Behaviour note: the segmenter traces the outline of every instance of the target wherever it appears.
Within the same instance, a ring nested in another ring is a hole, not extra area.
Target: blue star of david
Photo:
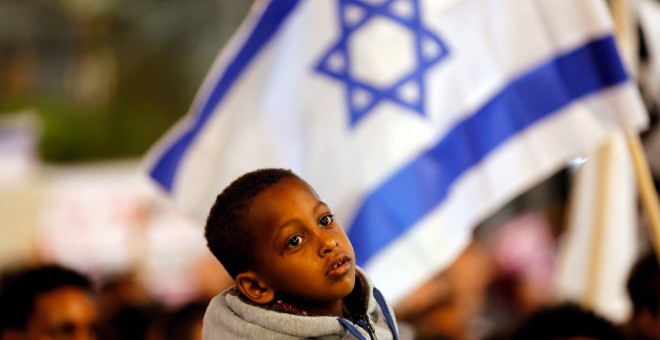
[[[424,73],[433,65],[437,63],[447,55],[447,49],[444,44],[437,36],[421,24],[419,0],[339,0],[339,18],[341,30],[341,35],[334,45],[323,55],[316,67],[316,71],[344,83],[351,127],[353,127],[382,101],[387,100],[425,116],[425,98]],[[386,85],[375,83],[355,76],[355,71],[352,67],[348,44],[349,39],[369,22],[376,18],[389,20],[407,33],[413,35],[414,46],[415,64],[412,70]]]

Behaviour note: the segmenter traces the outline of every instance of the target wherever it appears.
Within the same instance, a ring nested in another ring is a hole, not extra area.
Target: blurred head
[[[312,314],[341,313],[341,300],[353,290],[355,282],[354,251],[344,231],[335,221],[330,209],[306,182],[287,170],[273,169],[264,169],[246,174],[233,183],[219,195],[209,217],[206,233],[209,246],[234,278],[239,291],[255,303],[266,304],[277,298],[303,309]],[[246,240],[236,241],[244,238],[250,241],[246,244],[241,244]],[[235,252],[228,256],[227,251]]]
[[[166,323],[164,326],[164,340],[177,340],[181,339],[194,340],[202,340],[202,323],[204,314],[209,301],[193,301],[186,304],[169,315],[166,319]]]
[[[640,337],[651,339],[660,339],[660,315],[659,311],[660,297],[660,268],[655,253],[649,252],[639,258],[631,270],[627,283],[627,291],[633,307],[633,315],[630,324],[633,328],[633,330]]]
[[[75,271],[58,266],[52,265],[24,270],[13,274],[5,278],[0,293],[0,340],[24,339],[46,340],[51,339],[93,339],[97,318],[97,310],[93,297],[93,289],[88,279]]]
[[[623,336],[614,324],[605,318],[589,310],[584,309],[577,305],[572,303],[564,303],[559,305],[543,307],[539,309],[526,318],[516,330],[511,338],[513,340],[525,340],[529,339],[546,340],[566,340],[570,339],[575,340],[622,340]]]

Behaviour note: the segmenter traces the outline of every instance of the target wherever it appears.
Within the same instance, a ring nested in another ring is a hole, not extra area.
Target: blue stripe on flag
[[[617,84],[625,82],[628,78],[620,60],[612,37],[608,36],[591,42],[536,68],[514,80],[477,112],[459,123],[435,145],[406,166],[366,197],[349,230],[348,234],[353,244],[359,264],[363,264],[376,253],[417,222],[444,200],[452,184],[466,171],[480,162],[484,157],[507,139],[579,98]]]
[[[206,122],[230,88],[252,60],[276,33],[278,29],[299,2],[299,0],[280,0],[271,1],[243,46],[228,66],[226,70],[219,79],[198,113],[195,121],[177,140],[164,151],[150,172],[151,176],[167,191],[171,191],[175,176],[183,156]]]

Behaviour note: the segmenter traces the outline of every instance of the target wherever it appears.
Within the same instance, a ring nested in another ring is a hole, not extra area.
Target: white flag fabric
[[[645,124],[645,115],[634,85],[627,76],[616,51],[609,14],[603,0],[364,0],[312,1],[256,1],[253,10],[215,62],[187,116],[154,147],[147,159],[150,176],[186,210],[203,221],[217,193],[241,174],[262,167],[288,167],[308,181],[329,205],[353,242],[358,262],[393,303],[453,260],[470,239],[473,227],[515,196],[565,166],[567,161],[594,148],[606,134],[604,126],[615,124],[634,132]]]

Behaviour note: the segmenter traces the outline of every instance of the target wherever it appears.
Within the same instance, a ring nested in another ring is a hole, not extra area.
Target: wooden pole
[[[643,147],[638,135],[631,136],[628,132],[628,146],[632,157],[641,201],[644,212],[648,219],[655,252],[660,261],[660,204],[658,201],[658,194],[654,186],[653,181],[645,155]],[[636,23],[634,19],[635,3],[633,0],[610,0],[610,7],[616,32],[617,42],[621,50],[628,71],[636,78],[638,69],[637,61],[638,41],[636,34]]]
[[[609,204],[611,175],[613,139],[609,138],[600,147],[598,151],[597,165],[597,184],[596,191],[597,195],[593,213],[592,238],[587,280],[586,293],[583,298],[582,305],[590,309],[594,309],[596,303],[599,291],[598,290],[602,261],[603,243],[605,228],[607,223],[605,219],[607,214],[606,210]]]
[[[633,161],[641,201],[643,209],[648,219],[651,230],[651,234],[655,252],[660,261],[660,204],[658,198],[658,194],[654,186],[653,181],[639,136],[628,136],[628,144]]]
[[[621,55],[627,70],[632,77],[636,79],[638,70],[638,44],[635,17],[634,13],[635,9],[635,0],[609,0],[609,6],[614,26],[616,39],[619,49]]]

